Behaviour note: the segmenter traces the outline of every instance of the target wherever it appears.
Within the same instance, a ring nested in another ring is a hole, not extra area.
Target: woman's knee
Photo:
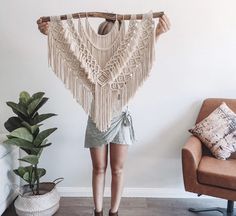
[[[98,175],[105,174],[107,166],[105,165],[94,165],[93,168],[93,172]]]
[[[111,171],[112,175],[117,176],[121,175],[123,172],[123,166],[122,165],[116,166],[118,165],[114,166],[111,166]]]

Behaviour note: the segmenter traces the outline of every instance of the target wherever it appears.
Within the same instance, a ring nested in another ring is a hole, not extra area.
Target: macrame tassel
[[[72,70],[65,58],[58,47],[57,43],[53,43],[55,42],[52,35],[50,31],[49,30],[48,37],[48,63],[58,78],[63,82],[65,86],[72,94],[74,99],[81,104],[86,113],[89,114],[93,97],[91,90],[78,78],[78,74]]]
[[[155,59],[155,45],[154,47],[155,41],[154,26],[147,23],[145,24],[150,28],[145,30],[147,31],[142,31],[142,35],[139,36],[142,38],[147,38],[144,40],[139,40],[140,42],[137,46],[136,52],[131,59],[132,59],[128,64],[128,65],[124,70],[124,74],[131,74],[131,77],[126,81],[126,85],[125,85],[121,88],[120,88],[119,92],[121,95],[121,103],[119,108],[121,111],[122,107],[126,106],[129,101],[134,95],[139,87],[141,87],[143,83],[147,78],[149,75]],[[151,18],[145,22],[152,22]],[[135,62],[136,64],[132,63]]]
[[[96,85],[95,90],[95,114],[94,119],[93,119],[96,125],[99,129],[101,131],[106,131],[110,125],[111,124],[112,112],[112,106],[111,91],[109,91],[110,87],[111,86],[107,85],[104,87],[99,86],[101,85]]]

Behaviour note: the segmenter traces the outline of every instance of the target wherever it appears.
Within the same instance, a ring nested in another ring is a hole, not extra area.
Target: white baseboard
[[[124,188],[122,195],[122,197],[143,197],[164,198],[198,198],[197,194],[191,193],[185,191],[180,189],[170,188]],[[59,192],[62,197],[92,197],[92,188],[90,187],[61,187],[57,186],[57,188]],[[110,197],[111,191],[110,192],[110,187],[106,187],[104,193],[104,197]],[[213,197],[202,195],[201,198],[211,198]]]

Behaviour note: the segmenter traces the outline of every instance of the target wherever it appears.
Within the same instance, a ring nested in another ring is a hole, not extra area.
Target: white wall
[[[6,132],[2,124],[13,114],[5,102],[9,100],[17,100],[20,91],[26,90],[32,93],[43,90],[50,99],[40,112],[54,112],[59,115],[47,121],[45,127],[58,127],[58,131],[51,136],[52,146],[45,150],[42,156],[41,166],[47,168],[47,174],[43,180],[53,180],[58,177],[62,176],[66,179],[59,185],[70,189],[91,186],[91,163],[89,150],[83,148],[84,136],[87,118],[81,107],[75,101],[70,93],[48,67],[47,60],[47,48],[46,37],[38,32],[36,21],[42,15],[56,15],[82,11],[104,11],[122,13],[140,13],[150,11],[165,11],[172,23],[172,29],[160,39],[156,47],[157,55],[156,62],[150,76],[131,101],[129,107],[132,114],[136,135],[138,142],[129,149],[125,173],[125,188],[151,188],[160,189],[165,195],[165,189],[171,191],[171,189],[183,191],[181,163],[181,148],[188,135],[187,129],[193,124],[203,99],[207,97],[224,97],[235,98],[236,92],[236,65],[235,61],[236,45],[236,21],[235,16],[236,2],[232,0],[225,1],[213,0],[204,1],[182,0],[175,1],[169,0],[163,1],[159,0],[139,1],[135,0],[91,1],[66,0],[12,1],[2,0],[0,11],[0,87],[0,132]],[[108,169],[106,187],[110,187],[110,173]]]

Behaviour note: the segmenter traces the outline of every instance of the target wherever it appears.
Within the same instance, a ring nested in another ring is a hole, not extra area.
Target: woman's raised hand
[[[37,21],[39,31],[43,34],[47,35],[48,33],[48,22],[44,22],[43,23],[42,18],[39,18]]]
[[[171,25],[169,20],[167,16],[165,14],[159,18],[159,21],[156,27],[156,39],[163,33],[167,32],[170,28]]]

